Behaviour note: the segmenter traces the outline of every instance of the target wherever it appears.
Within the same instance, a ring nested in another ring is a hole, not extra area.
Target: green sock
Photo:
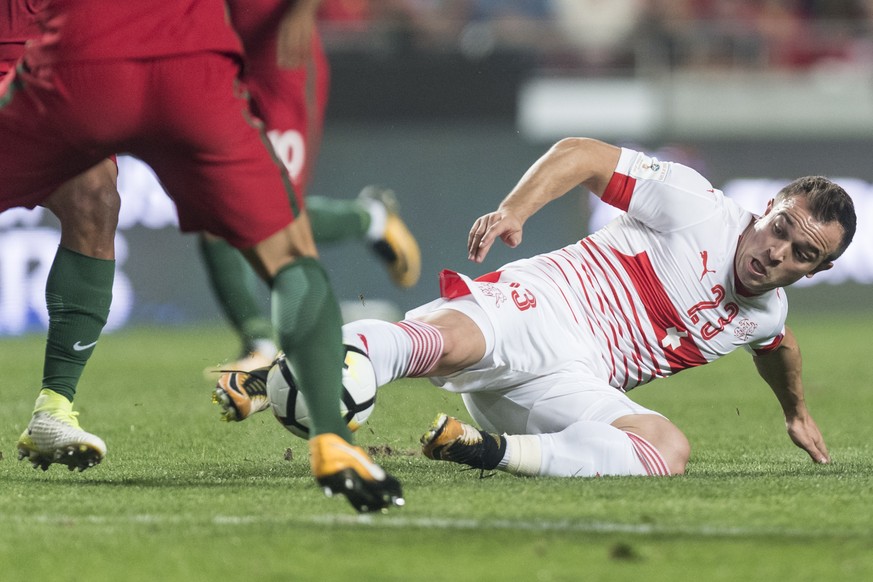
[[[46,287],[46,300],[49,316],[49,325],[45,354],[42,387],[51,389],[72,401],[83,370],[93,351],[108,317],[112,296],[112,288],[115,270],[115,261],[90,257],[65,248],[59,247],[48,276]]]
[[[243,342],[243,353],[251,352],[254,348],[256,341],[266,339],[272,340],[273,334],[271,323],[259,304],[258,293],[258,278],[248,263],[239,251],[223,240],[208,240],[201,235],[199,247],[213,291],[226,317]]]
[[[356,200],[338,200],[317,196],[307,196],[306,201],[306,206],[310,219],[313,233],[316,243],[333,242],[349,239],[360,240],[366,235],[370,225],[370,215],[366,208]]]
[[[341,314],[324,270],[315,258],[300,258],[278,272],[272,283],[273,318],[280,345],[294,370],[300,391],[304,395],[312,421],[311,434],[334,433],[351,442],[351,433],[339,412],[342,387],[341,369],[344,356],[341,337]]]

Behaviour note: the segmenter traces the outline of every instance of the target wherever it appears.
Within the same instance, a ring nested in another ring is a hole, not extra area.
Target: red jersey
[[[35,16],[37,10],[33,0],[3,0],[0,4],[0,76],[9,71],[24,52],[25,41],[38,36],[40,31]]]
[[[241,55],[242,47],[238,37],[230,25],[225,5],[221,0],[143,0],[129,1],[107,0],[48,0],[37,15],[45,33],[27,47],[26,58],[31,67],[59,62],[70,62],[147,59],[207,52]]]
[[[277,68],[276,62],[277,58],[277,26],[289,3],[285,0],[227,0],[231,16],[233,26],[240,36],[246,52],[246,71],[257,70],[269,75],[275,75]]]

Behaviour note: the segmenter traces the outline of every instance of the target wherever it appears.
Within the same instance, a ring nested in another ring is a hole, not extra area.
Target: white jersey
[[[726,197],[695,171],[678,163],[663,162],[625,148],[602,199],[626,212],[601,230],[563,249],[507,264],[499,271],[473,281],[453,273],[443,273],[443,298],[458,297],[469,293],[487,313],[502,352],[489,364],[506,369],[502,376],[489,375],[481,366],[435,382],[457,391],[482,390],[490,381],[509,385],[512,371],[518,380],[578,368],[565,362],[571,359],[616,389],[626,391],[651,380],[715,360],[741,346],[763,353],[779,346],[788,309],[785,293],[778,289],[754,297],[740,292],[732,263],[740,236],[754,217]]]

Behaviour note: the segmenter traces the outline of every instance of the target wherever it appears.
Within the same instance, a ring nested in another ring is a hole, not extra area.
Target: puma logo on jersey
[[[703,267],[702,272],[700,276],[700,280],[701,282],[707,273],[711,273],[715,274],[717,272],[713,269],[708,269],[708,251],[704,250],[705,251],[700,251],[700,257],[702,261]]]

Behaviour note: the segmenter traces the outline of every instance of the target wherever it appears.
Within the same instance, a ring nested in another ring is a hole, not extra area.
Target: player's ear
[[[772,198],[768,200],[764,215],[765,217],[770,212],[774,204],[774,199]]]
[[[814,274],[831,269],[835,264],[831,261],[826,261],[821,264],[805,276],[810,279]]]

